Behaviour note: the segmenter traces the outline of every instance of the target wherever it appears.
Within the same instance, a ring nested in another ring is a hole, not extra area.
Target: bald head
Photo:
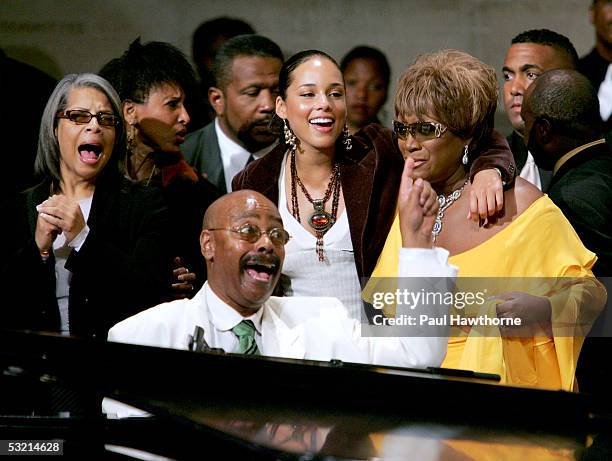
[[[546,71],[527,89],[521,111],[521,116],[525,122],[524,140],[529,150],[533,155],[538,166],[552,171],[559,158],[573,149],[602,137],[602,125],[599,113],[599,103],[593,88],[587,78],[575,70],[558,70]]]
[[[587,78],[575,70],[563,69],[547,71],[539,77],[527,90],[525,96],[525,107],[535,119],[544,118],[548,120],[552,126],[554,133],[583,141],[586,137],[597,136],[601,130],[601,121],[599,111],[599,103],[595,91]]]
[[[260,193],[252,190],[240,190],[222,196],[211,204],[205,213],[203,220],[203,229],[214,228],[223,225],[223,219],[227,219],[229,210],[236,209],[247,208],[248,203],[259,203],[264,204],[272,210],[275,210],[280,222],[281,219],[276,205]],[[220,218],[222,222],[219,222]]]

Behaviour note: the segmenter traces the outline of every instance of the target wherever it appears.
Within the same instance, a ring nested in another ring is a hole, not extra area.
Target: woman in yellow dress
[[[401,78],[395,100],[396,119],[394,126],[404,158],[413,162],[412,177],[428,181],[439,195],[440,211],[432,232],[434,244],[449,250],[449,262],[459,268],[459,277],[486,277],[487,296],[496,295],[476,311],[463,313],[521,320],[523,331],[515,327],[476,329],[464,326],[452,326],[444,367],[500,374],[502,383],[553,389],[576,390],[575,369],[584,336],[605,302],[606,292],[590,271],[597,257],[585,248],[569,223],[558,208],[536,188],[520,178],[504,192],[504,211],[498,217],[479,223],[467,220],[470,185],[467,172],[481,141],[491,132],[498,98],[496,74],[492,68],[466,53],[452,50],[420,56]],[[396,277],[397,250],[401,245],[401,230],[396,217],[372,277]]]

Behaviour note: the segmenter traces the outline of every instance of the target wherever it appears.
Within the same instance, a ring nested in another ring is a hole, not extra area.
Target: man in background
[[[191,125],[192,131],[209,123],[214,119],[215,113],[208,101],[208,89],[214,85],[212,70],[215,57],[218,50],[229,39],[239,35],[254,34],[255,30],[246,22],[240,19],[227,17],[218,17],[201,23],[194,32],[192,39],[192,55],[194,63],[200,78],[200,89],[199,102],[193,110]]]
[[[586,76],[590,81],[598,95],[600,106],[600,115],[603,121],[606,122],[606,132],[612,128],[612,83],[612,43],[612,1],[608,0],[593,0],[589,9],[589,19],[595,30],[595,45],[589,54],[582,57],[579,62],[578,70]]]
[[[186,160],[202,175],[215,185],[222,194],[231,192],[231,182],[234,176],[245,167],[248,162],[261,157],[273,149],[280,132],[272,122],[275,111],[275,101],[278,94],[278,79],[283,60],[283,53],[277,44],[265,37],[257,35],[242,35],[228,40],[218,51],[213,68],[214,86],[208,90],[209,100],[217,115],[211,123],[189,135],[182,147]]]
[[[524,129],[524,122],[521,116],[521,108],[524,92],[542,73],[552,69],[576,69],[578,58],[576,50],[568,38],[551,30],[543,29],[524,31],[512,39],[511,45],[507,52],[502,69],[504,81],[503,92],[504,108],[513,128],[513,132],[507,139],[514,156],[516,165],[521,177],[527,180],[545,192],[551,177],[551,173],[538,167],[523,141]]]

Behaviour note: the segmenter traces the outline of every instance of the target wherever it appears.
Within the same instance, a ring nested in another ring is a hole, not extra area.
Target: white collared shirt
[[[266,147],[252,154],[230,138],[225,134],[220,126],[219,119],[215,118],[215,131],[217,136],[225,178],[226,188],[228,192],[232,191],[231,183],[234,176],[240,172],[246,165],[251,155],[256,159],[260,158],[271,151],[276,146],[277,141]]]
[[[600,113],[601,117],[604,122],[608,120],[612,114],[612,63],[609,64],[604,78],[599,87],[598,92],[598,97],[600,105]]]
[[[220,348],[229,353],[237,351],[239,342],[237,337],[231,330],[243,320],[251,320],[256,328],[255,340],[260,351],[263,351],[261,330],[263,308],[258,309],[256,313],[248,317],[243,317],[234,309],[221,300],[213,291],[207,283],[204,288],[204,294],[210,313],[210,321],[214,328],[210,332],[210,338],[209,347]]]
[[[525,164],[520,173],[520,177],[528,181],[534,185],[539,189],[542,190],[542,186],[539,172],[533,156],[528,150],[527,155],[527,159]]]

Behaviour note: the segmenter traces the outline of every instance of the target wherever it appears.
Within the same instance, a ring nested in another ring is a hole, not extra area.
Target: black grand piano
[[[50,334],[8,331],[0,333],[0,432],[2,440],[62,440],[63,459],[290,460],[375,460],[379,459],[452,460],[577,460],[612,459],[610,444],[610,420],[587,395],[498,385],[492,376],[437,369],[421,370],[370,366],[338,362],[320,362],[184,351],[102,342]],[[109,397],[147,411],[151,416],[110,420],[100,413],[101,397]]]

